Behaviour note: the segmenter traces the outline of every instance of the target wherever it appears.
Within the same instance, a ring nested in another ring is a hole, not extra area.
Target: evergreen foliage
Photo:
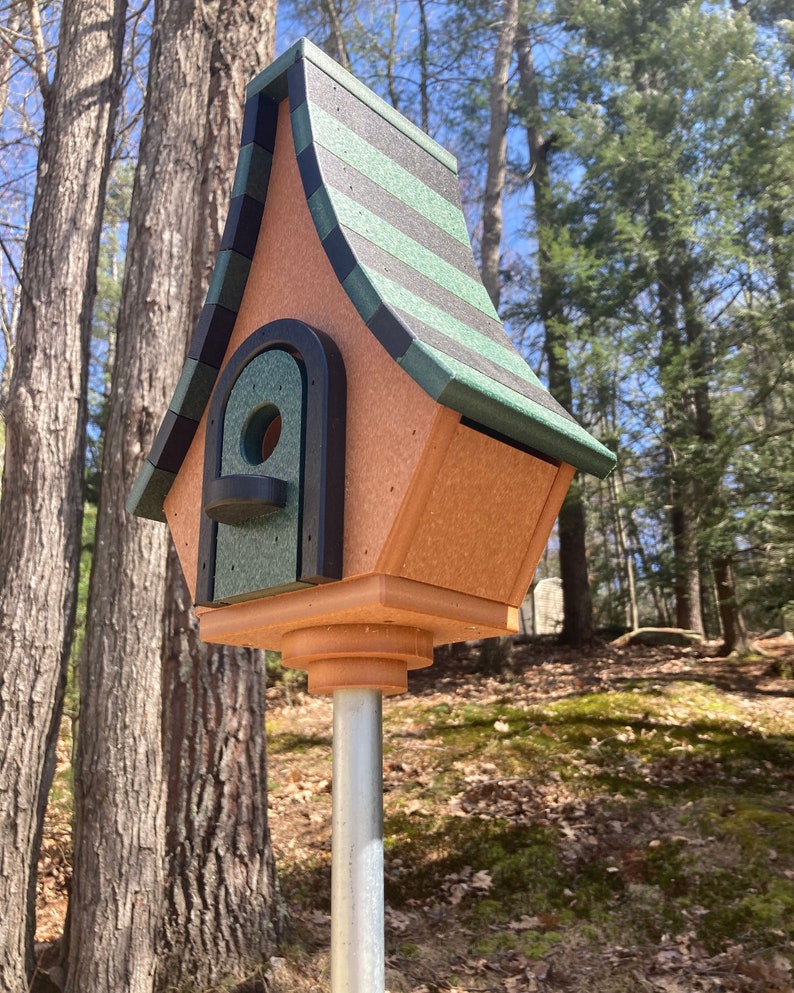
[[[616,5],[600,0],[541,2],[519,6],[534,73],[529,100],[516,53],[509,76],[508,168],[503,189],[505,224],[500,268],[502,312],[533,365],[549,374],[564,360],[570,377],[570,396],[561,396],[580,420],[620,454],[619,485],[581,480],[583,499],[589,509],[587,541],[592,592],[600,626],[627,622],[630,570],[637,576],[638,611],[644,622],[704,625],[713,637],[720,633],[714,578],[727,563],[737,580],[735,608],[743,607],[754,627],[780,622],[780,610],[793,597],[790,573],[792,414],[794,156],[792,152],[792,27],[780,5],[762,0],[743,6],[671,0]],[[350,66],[415,120],[428,119],[431,132],[459,155],[472,239],[479,244],[489,118],[488,86],[503,8],[468,0],[451,4],[417,3],[388,11],[360,2],[341,4],[334,23],[325,4],[309,19],[303,6],[282,6],[282,21],[323,41],[340,31]],[[539,134],[548,180],[546,199],[538,200],[538,168],[527,152],[527,134]],[[422,110],[420,96],[430,82],[430,118]],[[549,314],[549,278],[554,284],[554,313]]]

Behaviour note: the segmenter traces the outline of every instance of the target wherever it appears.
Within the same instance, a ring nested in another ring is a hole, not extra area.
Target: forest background
[[[578,478],[538,575],[561,575],[565,601],[564,642],[587,647],[598,631],[671,624],[723,640],[725,653],[748,651],[749,631],[790,624],[793,576],[794,259],[794,25],[783,2],[518,2],[288,3],[252,2],[170,0],[129,6],[121,0],[5,3],[0,54],[2,281],[0,410],[4,463],[0,518],[0,905],[8,908],[0,930],[0,981],[7,990],[24,990],[34,969],[35,865],[63,710],[75,725],[75,873],[62,956],[65,989],[146,989],[191,977],[210,983],[218,961],[267,959],[284,925],[266,825],[263,660],[255,653],[200,646],[183,583],[162,530],[124,515],[123,502],[170,399],[223,227],[247,81],[299,34],[306,34],[458,156],[465,210],[485,284],[518,347],[564,405],[618,455],[618,469],[606,482]],[[90,581],[79,584],[81,555],[90,562]],[[206,906],[225,907],[212,921]]]

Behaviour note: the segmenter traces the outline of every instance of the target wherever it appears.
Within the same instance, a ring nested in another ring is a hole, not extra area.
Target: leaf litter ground
[[[410,675],[411,693],[384,703],[387,984],[390,993],[436,993],[440,991],[648,993],[794,993],[794,679],[794,644],[785,639],[763,643],[770,656],[738,663],[710,657],[708,646],[692,650],[603,646],[584,656],[541,640],[516,645],[502,671],[482,673],[474,646],[456,646],[440,653],[433,668]],[[330,922],[331,701],[306,696],[293,680],[270,687],[268,717],[271,833],[291,919],[290,941],[262,974],[273,993],[327,989]],[[56,803],[46,831],[39,896],[40,940],[57,937],[69,867],[68,836]]]

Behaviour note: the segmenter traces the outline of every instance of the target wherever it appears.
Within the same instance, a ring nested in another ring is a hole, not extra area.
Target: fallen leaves
[[[387,839],[385,916],[389,971],[386,985],[396,993],[624,993],[794,993],[794,948],[789,925],[767,929],[762,954],[737,925],[735,941],[704,945],[695,934],[703,909],[695,899],[674,903],[678,921],[655,928],[663,902],[676,900],[658,881],[672,861],[730,874],[741,859],[740,841],[726,830],[744,812],[745,769],[737,763],[729,777],[709,753],[710,729],[723,716],[710,710],[715,700],[730,706],[732,732],[744,748],[770,733],[791,737],[791,685],[769,682],[766,663],[756,670],[653,650],[607,650],[588,656],[536,644],[518,649],[510,680],[477,675],[475,654],[454,656],[447,666],[411,673],[416,692],[388,703],[384,781],[387,816],[406,826],[404,837]],[[326,987],[330,933],[331,704],[293,692],[291,702],[270,691],[270,828],[300,951],[280,961],[274,990],[303,993]],[[505,855],[520,859],[521,844],[555,856],[537,869],[560,887],[551,908],[529,890],[505,905]],[[63,922],[57,899],[69,871],[69,838],[48,825],[43,853],[38,922]],[[765,857],[783,886],[794,882],[790,843],[770,831]],[[788,770],[752,758],[747,774],[778,781],[781,816],[794,809]],[[626,709],[577,726],[554,706],[587,706],[608,695]],[[475,846],[462,857],[443,842],[448,838],[498,837],[503,828],[518,843],[508,851]],[[679,790],[689,798],[703,782],[715,786],[714,803],[677,806],[665,799]],[[584,879],[595,880],[598,914],[588,917]],[[706,816],[712,826],[707,835],[697,824]],[[423,843],[436,832],[439,844]],[[681,933],[659,934],[675,926]]]
[[[442,882],[441,889],[447,896],[448,902],[455,907],[468,895],[474,895],[487,893],[493,885],[491,874],[486,870],[474,870],[469,866],[464,866],[460,872],[446,875]]]

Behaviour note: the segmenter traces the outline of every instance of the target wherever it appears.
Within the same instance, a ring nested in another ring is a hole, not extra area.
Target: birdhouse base
[[[407,691],[407,670],[430,666],[433,660],[433,637],[431,632],[417,628],[390,624],[342,624],[320,626],[288,632],[282,640],[282,662],[286,667],[306,670],[308,674],[308,688],[311,693],[329,694],[339,689],[379,689],[385,694],[393,694]]]
[[[401,660],[407,670],[431,663],[433,645],[507,635],[518,630],[518,607],[390,575],[372,574],[348,580],[214,608],[198,608],[201,638],[205,641],[282,651],[285,663],[302,669],[328,658],[331,646],[336,658]],[[395,633],[381,643],[375,633],[361,636],[346,648],[341,641],[343,631],[414,632],[407,642]],[[308,633],[335,631],[333,646],[321,636]],[[373,685],[354,681],[341,684],[351,686]]]

